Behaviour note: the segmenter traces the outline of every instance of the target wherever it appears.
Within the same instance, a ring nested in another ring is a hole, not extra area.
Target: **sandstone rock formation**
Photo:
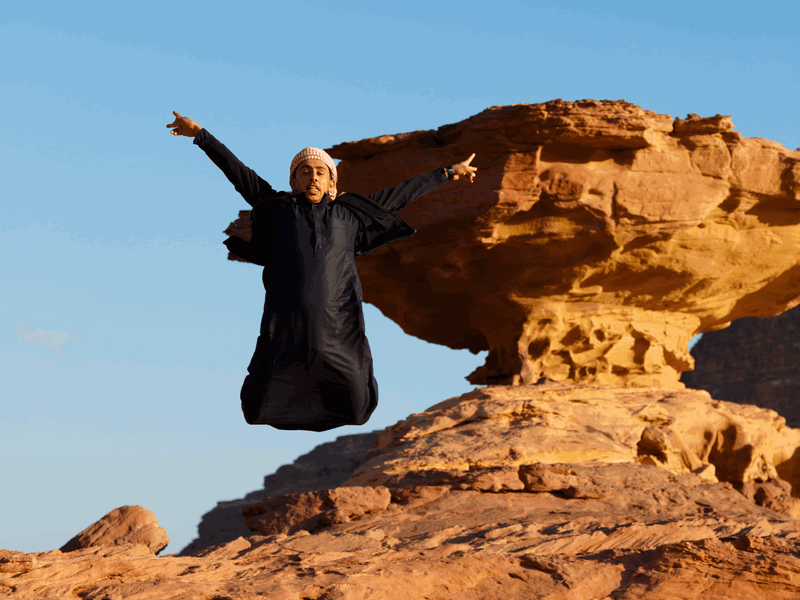
[[[336,488],[346,482],[352,474],[366,459],[367,453],[373,448],[380,431],[370,433],[342,436],[331,442],[319,445],[310,452],[300,457],[291,464],[280,467],[277,472],[265,477],[263,488],[248,494],[242,499],[219,502],[216,507],[203,516],[198,526],[198,537],[181,550],[180,555],[191,555],[208,547],[229,542],[252,534],[241,512],[247,507],[268,499],[286,495],[320,491]]]
[[[741,600],[753,598],[795,600],[800,592],[800,544],[791,532],[754,530],[721,540],[711,537],[662,544],[655,550],[615,549],[579,554],[540,554],[519,549],[530,531],[513,525],[485,529],[479,533],[452,529],[426,539],[423,534],[404,547],[382,531],[332,530],[317,537],[304,532],[291,536],[238,539],[203,556],[158,558],[137,547],[96,548],[65,554],[54,551],[29,556],[0,550],[0,590],[10,598],[61,598],[161,600],[165,598],[234,600],[264,597],[276,600],[354,600],[358,599],[405,600],[428,597],[446,600],[604,600],[608,598],[631,600]],[[469,509],[473,498],[478,509],[492,510],[481,495],[465,498],[461,508]],[[549,528],[565,530],[570,526],[565,516]],[[687,528],[687,536],[708,534]],[[620,541],[625,537],[623,530],[616,535]]]
[[[400,212],[419,233],[358,260],[365,298],[412,335],[454,348],[489,351],[487,362],[468,378],[472,383],[534,383],[542,379],[606,384],[680,387],[679,374],[693,367],[687,344],[696,333],[716,330],[743,316],[773,317],[800,302],[800,154],[768,140],[741,137],[726,116],[675,119],[620,101],[555,102],[494,107],[461,122],[430,131],[389,135],[335,146],[329,152],[341,160],[339,189],[367,193],[385,188],[421,172],[462,160],[474,151],[479,174],[476,184],[451,183],[411,204]],[[246,219],[239,219],[228,232],[248,236]]]
[[[159,525],[155,516],[152,512],[140,506],[123,506],[113,510],[78,534],[61,547],[61,552],[71,552],[77,550],[101,546],[143,545],[153,553],[157,554],[169,544],[169,538],[165,530]]]
[[[665,391],[654,388],[641,390],[598,386],[550,385],[484,388],[444,402],[387,429],[376,441],[376,448],[344,485],[435,485],[442,481],[457,481],[474,470],[491,481],[491,492],[527,488],[531,464],[626,463],[653,465],[677,474],[694,473],[705,480],[729,482],[735,488],[763,499],[774,498],[771,508],[794,514],[800,513],[800,431],[785,426],[785,420],[772,411],[712,400],[704,391]]]
[[[242,512],[242,516],[247,519],[248,529],[267,535],[295,533],[302,530],[312,532],[324,527],[342,523],[347,523],[363,517],[368,514],[385,510],[391,502],[391,494],[387,488],[382,486],[351,486],[337,488],[320,492],[310,492],[278,497],[247,506]]]
[[[212,598],[234,600],[257,597],[331,599],[581,599],[796,598],[800,593],[800,523],[789,516],[797,491],[800,431],[787,428],[773,411],[712,400],[705,391],[554,385],[485,388],[445,401],[382,432],[368,458],[340,463],[333,490],[314,490],[313,474],[340,446],[345,455],[360,446],[359,436],[346,436],[300,459],[296,468],[281,468],[288,487],[280,488],[275,474],[264,483],[277,493],[243,510],[254,531],[225,543],[198,548],[190,555],[155,557],[145,546],[108,546],[30,554],[0,550],[0,593],[12,599],[74,597],[89,599]],[[310,455],[321,461],[314,468]]]
[[[681,379],[688,387],[707,390],[713,397],[729,401],[760,406],[774,410],[786,419],[789,426],[800,427],[800,308],[795,308],[781,315],[767,319],[747,318],[736,321],[727,329],[705,334],[692,350],[696,366],[694,371],[683,374]]]

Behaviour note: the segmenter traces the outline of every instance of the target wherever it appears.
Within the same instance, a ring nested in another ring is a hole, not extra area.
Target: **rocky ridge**
[[[788,428],[774,411],[712,400],[706,392],[565,385],[489,387],[445,401],[382,432],[369,455],[351,463],[351,475],[337,487],[277,494],[245,506],[240,516],[249,534],[220,544],[194,548],[192,555],[157,557],[143,545],[93,547],[66,553],[0,553],[0,592],[11,598],[77,597],[86,598],[251,598],[262,594],[276,599],[426,598],[692,598],[796,597],[800,592],[800,526],[795,519],[800,431]],[[328,455],[363,447],[359,436],[348,436],[326,446]],[[295,474],[312,473],[311,461],[303,457]]]

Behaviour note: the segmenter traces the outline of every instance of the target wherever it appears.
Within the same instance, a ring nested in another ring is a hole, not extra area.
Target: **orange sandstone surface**
[[[401,214],[419,233],[358,261],[366,298],[410,334],[448,347],[490,351],[486,363],[468,378],[473,383],[535,383],[541,379],[619,385],[680,386],[679,375],[694,366],[686,344],[695,334],[718,329],[743,316],[777,316],[800,301],[800,153],[764,139],[741,137],[727,116],[674,119],[622,101],[556,102],[493,107],[463,121],[434,130],[392,135],[338,145],[329,152],[341,160],[339,189],[366,192],[382,189],[414,174],[463,159],[475,152],[479,175],[475,184],[451,183],[407,206]]]
[[[800,522],[796,521],[800,430],[787,428],[782,418],[770,410],[713,400],[705,391],[559,384],[532,386],[491,386],[440,403],[381,432],[342,437],[317,449],[265,479],[265,488],[240,500],[224,502],[204,516],[203,534],[180,556],[157,557],[144,539],[121,544],[116,533],[86,548],[30,554],[0,550],[0,597],[19,599],[63,598],[108,599],[346,599],[573,599],[577,600],[757,598],[792,599],[800,597]]]

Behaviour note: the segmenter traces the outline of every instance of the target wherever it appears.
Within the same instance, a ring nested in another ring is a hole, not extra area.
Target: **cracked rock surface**
[[[31,554],[0,551],[0,598],[80,597],[92,600],[190,598],[239,600],[260,597],[283,599],[581,599],[797,598],[800,593],[800,522],[794,519],[800,431],[788,428],[774,411],[713,400],[703,391],[549,384],[536,386],[493,386],[447,400],[380,433],[346,436],[319,448],[266,478],[264,490],[237,502],[242,536],[214,545],[210,529],[214,521],[228,533],[234,517],[206,521],[207,529],[183,556],[157,557],[144,545],[105,546]],[[330,488],[320,489],[311,475],[328,461],[333,465]]]

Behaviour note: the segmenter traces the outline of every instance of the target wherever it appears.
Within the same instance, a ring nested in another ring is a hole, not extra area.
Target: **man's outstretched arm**
[[[434,190],[448,180],[466,180],[473,183],[477,173],[477,168],[470,165],[475,156],[474,152],[469,158],[448,168],[444,168],[420,175],[398,185],[381,191],[369,196],[370,199],[378,204],[386,210],[396,211],[415,199]]]
[[[183,117],[178,112],[174,111],[175,120],[166,128],[174,128],[169,132],[173,135],[178,136],[194,137],[194,141],[222,171],[235,188],[251,206],[255,206],[260,200],[278,195],[276,191],[254,171],[243,164],[229,149],[206,130],[187,117]]]

